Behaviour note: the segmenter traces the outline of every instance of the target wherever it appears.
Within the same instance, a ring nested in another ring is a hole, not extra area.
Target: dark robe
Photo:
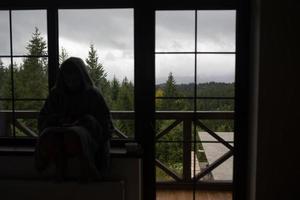
[[[51,91],[43,107],[40,112],[38,122],[38,128],[41,135],[39,140],[43,139],[43,135],[55,133],[58,134],[65,132],[71,132],[80,138],[82,153],[92,167],[95,166],[100,172],[104,173],[108,170],[109,164],[109,152],[111,135],[113,131],[113,126],[110,113],[105,101],[99,90],[93,86],[93,84],[88,74],[85,66],[81,59],[74,58],[70,58],[68,64],[73,66],[80,75],[82,84],[80,88],[74,92],[68,91],[66,84],[64,82],[62,73],[64,66],[64,62],[60,69],[55,87]],[[40,149],[40,142],[38,142],[36,150],[37,154],[37,163],[41,163],[43,159],[39,153]],[[38,167],[42,168],[43,163]]]

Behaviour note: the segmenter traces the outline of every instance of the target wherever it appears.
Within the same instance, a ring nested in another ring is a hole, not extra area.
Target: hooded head
[[[72,92],[72,93],[81,91],[91,87],[93,87],[93,83],[87,71],[86,65],[85,64],[82,59],[75,57],[70,57],[61,64],[58,75],[55,87],[58,89],[68,92]]]

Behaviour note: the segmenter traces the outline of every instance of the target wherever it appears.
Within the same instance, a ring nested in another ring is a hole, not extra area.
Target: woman
[[[67,157],[72,156],[77,156],[80,158],[81,176],[81,180],[85,179],[98,178],[108,172],[110,159],[109,152],[111,135],[113,131],[113,127],[109,110],[101,93],[95,88],[84,63],[80,58],[72,57],[62,63],[60,68],[55,86],[51,91],[40,113],[38,121],[38,127],[40,134],[37,144],[36,151],[36,167],[38,171],[45,170],[50,162],[54,162],[56,165],[57,180],[63,179],[67,165]]]

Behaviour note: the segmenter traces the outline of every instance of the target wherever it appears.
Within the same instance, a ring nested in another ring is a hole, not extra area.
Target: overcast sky
[[[114,75],[121,80],[126,76],[133,81],[134,62],[133,57],[134,52],[133,47],[133,10],[129,9],[109,9],[95,10],[59,10],[59,37],[60,47],[64,47],[70,56],[77,56],[84,59],[87,57],[90,44],[94,44],[99,56],[100,61],[103,65],[110,80]],[[195,48],[195,11],[159,11],[156,15],[156,51],[194,52]],[[198,11],[197,26],[197,50],[201,52],[205,51],[214,52],[222,51],[229,52],[235,51],[235,11]],[[19,55],[27,53],[25,47],[32,33],[37,26],[46,40],[47,29],[46,24],[46,11],[12,11],[12,18],[13,42],[13,51],[15,55]],[[205,55],[197,55],[197,75],[199,82],[215,81],[222,82],[234,82],[235,64],[235,56],[230,54],[224,55]],[[171,71],[176,79],[177,83],[184,83],[193,82],[194,70],[194,55],[183,55],[173,54],[169,55],[156,55],[156,83],[164,82]],[[7,11],[0,11],[0,55],[9,55],[9,23]],[[10,60],[2,58],[3,62],[6,63]],[[15,61],[20,62],[21,58]]]

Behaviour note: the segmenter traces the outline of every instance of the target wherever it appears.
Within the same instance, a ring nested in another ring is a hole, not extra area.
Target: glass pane
[[[178,124],[172,129],[166,133],[165,132],[166,129],[176,121],[174,120],[156,120],[156,136],[160,138],[157,138],[157,142],[161,141],[165,142],[170,141],[183,141],[183,127],[182,122]],[[164,133],[166,134],[163,134]]]
[[[234,130],[234,120],[232,119],[225,119],[223,120],[201,120],[202,123],[211,130],[217,132],[233,132]],[[203,130],[199,128],[198,131],[203,131]]]
[[[181,52],[190,52],[195,51],[195,11],[157,11],[156,14],[156,52],[162,51]]]
[[[12,101],[10,100],[0,100],[0,109],[1,111],[8,110],[12,110]]]
[[[206,162],[202,163],[202,170],[206,168],[208,165],[212,163],[218,159],[223,155],[229,151],[227,147],[220,143],[214,138],[209,134],[206,132],[202,131],[198,133],[201,141],[205,141],[202,144],[205,156],[207,158]],[[208,181],[223,180],[232,180],[233,168],[233,157],[230,157],[230,158],[223,162],[223,163],[213,170],[211,172],[209,175],[201,179],[202,180]],[[215,132],[226,141],[233,141],[234,137],[232,136],[234,136],[233,132]],[[233,145],[233,143],[230,144]]]
[[[10,55],[10,42],[9,25],[9,12],[7,11],[0,11],[0,55]]]
[[[200,83],[198,84],[197,89],[197,96],[200,97],[234,97],[234,93],[235,85],[234,83],[218,82],[210,81],[212,82]]]
[[[67,58],[73,56],[82,58],[87,64],[91,77],[97,86],[102,92],[111,110],[133,110],[134,104],[133,99],[134,79],[133,22],[133,9],[89,9],[87,10],[82,9],[78,10],[59,10],[59,36],[60,64]]]
[[[33,57],[29,58],[14,58],[14,84],[15,88],[14,93],[16,99],[21,98],[46,98],[48,95],[48,76],[47,72],[48,60],[47,58],[40,58]]]
[[[37,114],[40,111],[44,104],[44,101],[17,101],[15,102],[16,116],[16,136],[19,137],[36,137],[38,134],[37,122],[37,118],[32,118],[28,112],[29,110]],[[19,118],[20,113],[21,114],[26,117]],[[26,114],[23,113],[26,112]],[[25,115],[28,114],[28,116]]]
[[[114,132],[113,137],[114,138],[124,139],[124,135],[126,137],[133,138],[134,136],[134,120],[121,120],[117,118],[114,118],[113,120],[114,128],[117,129],[118,133],[116,132]]]
[[[198,99],[197,102],[197,110],[200,111],[234,111],[234,100],[232,99]]]
[[[235,81],[235,55],[221,54],[222,55],[210,54],[202,54],[197,56],[197,77],[198,83],[208,83],[212,82],[221,83],[234,83]]]
[[[236,12],[231,10],[224,11],[206,11],[200,10],[202,11],[198,11],[198,15],[197,46],[197,51],[208,52],[235,52],[235,38]]]
[[[190,99],[157,99],[155,100],[156,106],[156,111],[193,111],[194,109],[194,100]],[[168,117],[173,115],[172,113],[168,112],[166,113],[161,113],[162,117]]]
[[[12,101],[8,100],[2,101],[0,99],[0,137],[5,137],[12,136],[12,123],[13,119],[12,114]]]
[[[159,167],[155,167],[156,171],[156,182],[172,181],[173,181],[175,180],[164,171],[160,168]]]
[[[107,87],[104,83],[103,85],[105,86],[99,86],[110,109],[116,111],[130,111],[134,110],[134,86],[133,82],[129,80],[125,77],[122,81],[119,81],[116,77],[111,80],[106,79],[105,83],[107,83]]]
[[[187,96],[190,94],[186,94],[185,91],[180,91],[184,93],[180,93],[179,88],[183,89],[184,85],[182,84],[189,84],[192,86],[194,82],[194,55],[177,54],[167,55],[166,54],[162,55],[156,54],[156,83],[156,89],[162,89],[164,93],[156,95],[161,95],[167,97],[183,96]]]
[[[183,150],[182,152],[183,144],[181,143],[156,143],[156,158],[164,165],[170,170],[180,177],[182,176],[183,168],[183,163],[182,165],[183,157]],[[166,181],[171,179],[167,176],[157,177],[158,180]],[[161,176],[161,173],[156,174]]]
[[[27,111],[29,110],[35,112],[39,112],[43,106],[44,105],[44,101],[42,100],[37,101],[27,100],[26,101],[22,100],[16,100],[15,103],[15,110],[23,112],[23,111]]]
[[[20,10],[16,11],[12,11],[12,23],[13,55],[35,55],[39,56],[43,55],[47,55],[47,14],[46,10]]]
[[[0,99],[7,98],[12,98],[12,94],[11,89],[12,91],[11,78],[11,59],[9,58],[0,58],[0,94]]]

